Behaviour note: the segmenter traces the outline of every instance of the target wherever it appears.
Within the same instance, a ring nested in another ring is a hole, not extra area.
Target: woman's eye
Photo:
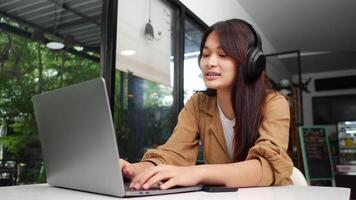
[[[210,56],[208,55],[210,54],[204,54],[201,56],[206,57]]]
[[[227,57],[227,55],[225,54],[221,54],[218,56],[223,57]]]

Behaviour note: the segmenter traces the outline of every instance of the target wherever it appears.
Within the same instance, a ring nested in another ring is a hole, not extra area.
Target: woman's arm
[[[145,153],[142,160],[151,162],[157,165],[162,164],[166,164],[184,166],[195,165],[198,152],[199,136],[199,130],[198,126],[199,120],[199,105],[201,97],[204,94],[197,93],[190,98],[179,114],[177,124],[174,129],[172,134],[165,144],[161,145],[154,149],[152,149]]]
[[[285,97],[277,93],[272,93],[267,98],[264,113],[264,118],[259,129],[259,136],[254,145],[249,151],[246,160],[258,159],[261,163],[262,167],[262,176],[261,180],[258,184],[258,186],[280,185],[287,185],[292,184],[290,177],[292,173],[293,163],[289,157],[287,151],[289,136],[290,115],[288,102]]]
[[[256,186],[260,181],[262,177],[262,169],[260,161],[256,159],[251,160],[233,163],[227,164],[200,165],[196,167],[201,167],[201,179],[200,183],[205,184],[219,185],[223,185],[227,187],[247,187]]]
[[[249,160],[248,161],[226,164],[203,165],[187,166],[159,165],[155,167],[148,168],[133,179],[130,186],[137,189],[143,188],[148,189],[153,185],[162,182],[161,189],[167,189],[176,186],[193,186],[198,184],[217,185],[222,185],[228,187],[247,187],[256,186],[259,182],[262,176],[262,168],[259,160]]]

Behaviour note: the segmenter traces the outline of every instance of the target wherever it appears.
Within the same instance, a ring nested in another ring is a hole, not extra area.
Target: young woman
[[[180,113],[177,124],[172,135],[166,143],[156,149],[147,152],[140,163],[130,163],[124,160],[120,160],[120,166],[124,175],[132,180],[130,187],[138,189],[147,189],[159,182],[162,190],[175,186],[190,186],[198,184],[206,184],[223,185],[229,187],[243,187],[293,184],[290,178],[292,171],[292,163],[286,152],[288,144],[290,115],[288,103],[284,96],[272,90],[268,83],[264,70],[266,61],[262,52],[261,41],[258,34],[251,25],[241,19],[233,19],[219,22],[210,27],[203,36],[200,50],[199,63],[207,88],[206,92],[198,92],[192,96]],[[205,164],[201,165],[195,165],[198,151],[199,140],[202,144]]]

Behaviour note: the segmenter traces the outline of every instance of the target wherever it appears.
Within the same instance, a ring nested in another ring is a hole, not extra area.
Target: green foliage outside
[[[145,134],[144,143],[151,147],[155,147],[163,143],[167,140],[170,135],[172,131],[172,102],[173,104],[172,88],[164,85],[159,84],[149,81],[145,81],[144,106],[145,110],[145,131],[147,131],[147,134]]]
[[[143,93],[143,102],[142,109],[144,109],[143,116],[144,114],[144,122],[137,122],[136,125],[144,127],[143,149],[152,148],[165,142],[168,138],[172,131],[172,102],[173,104],[172,88],[164,85],[147,80],[142,81]],[[131,126],[130,128],[129,115],[131,114],[135,114],[132,108],[128,108],[128,102],[130,99],[128,96],[129,91],[127,91],[129,82],[129,76],[134,76],[130,73],[116,71],[115,92],[114,124],[115,126],[117,139],[119,146],[120,156],[125,156],[128,148],[140,149],[136,147],[128,147],[127,144],[129,134],[134,134]],[[120,91],[120,84],[123,84],[123,91]],[[135,158],[139,160],[141,158]]]
[[[26,38],[1,30],[0,35],[0,127],[6,128],[7,132],[6,136],[0,138],[0,144],[6,148],[7,154],[7,159],[12,159],[21,162],[27,162],[23,155],[26,155],[27,150],[40,147],[31,99],[33,95],[97,77],[99,76],[99,63],[62,51],[51,51],[44,45]],[[7,20],[0,18],[1,23]],[[21,27],[19,24],[14,25]]]

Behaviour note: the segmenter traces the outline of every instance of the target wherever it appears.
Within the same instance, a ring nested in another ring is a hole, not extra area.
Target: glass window
[[[35,5],[35,10],[30,1],[12,1],[0,3],[0,10],[7,15],[0,15],[0,24],[2,28],[0,34],[0,159],[0,186],[7,185],[36,183],[45,181],[41,149],[31,99],[33,95],[97,77],[99,76],[101,9],[102,1],[98,0],[84,3],[77,1],[58,1],[59,3],[47,1]],[[49,42],[58,42],[54,46],[50,46]],[[62,48],[53,49],[57,46]]]
[[[185,38],[184,61],[184,103],[197,91],[205,90],[206,89],[198,62],[198,58],[200,51],[200,46],[201,40],[204,30],[197,25],[192,19],[188,18],[185,21]]]
[[[198,57],[200,52],[200,48],[201,40],[204,30],[195,23],[191,18],[187,17],[185,21],[185,38],[184,61],[184,103],[186,103],[193,94],[197,91],[201,91],[206,90],[206,86],[205,86],[199,65],[198,61]],[[203,148],[201,143],[199,143],[198,158],[197,163],[203,163]]]
[[[157,146],[165,142],[172,132],[173,78],[173,64],[172,45],[176,34],[173,32],[175,11],[166,1],[156,0],[119,0],[118,14],[117,37],[116,62],[115,101],[114,118],[118,142],[119,146],[120,156],[131,161],[138,161],[146,150]]]

